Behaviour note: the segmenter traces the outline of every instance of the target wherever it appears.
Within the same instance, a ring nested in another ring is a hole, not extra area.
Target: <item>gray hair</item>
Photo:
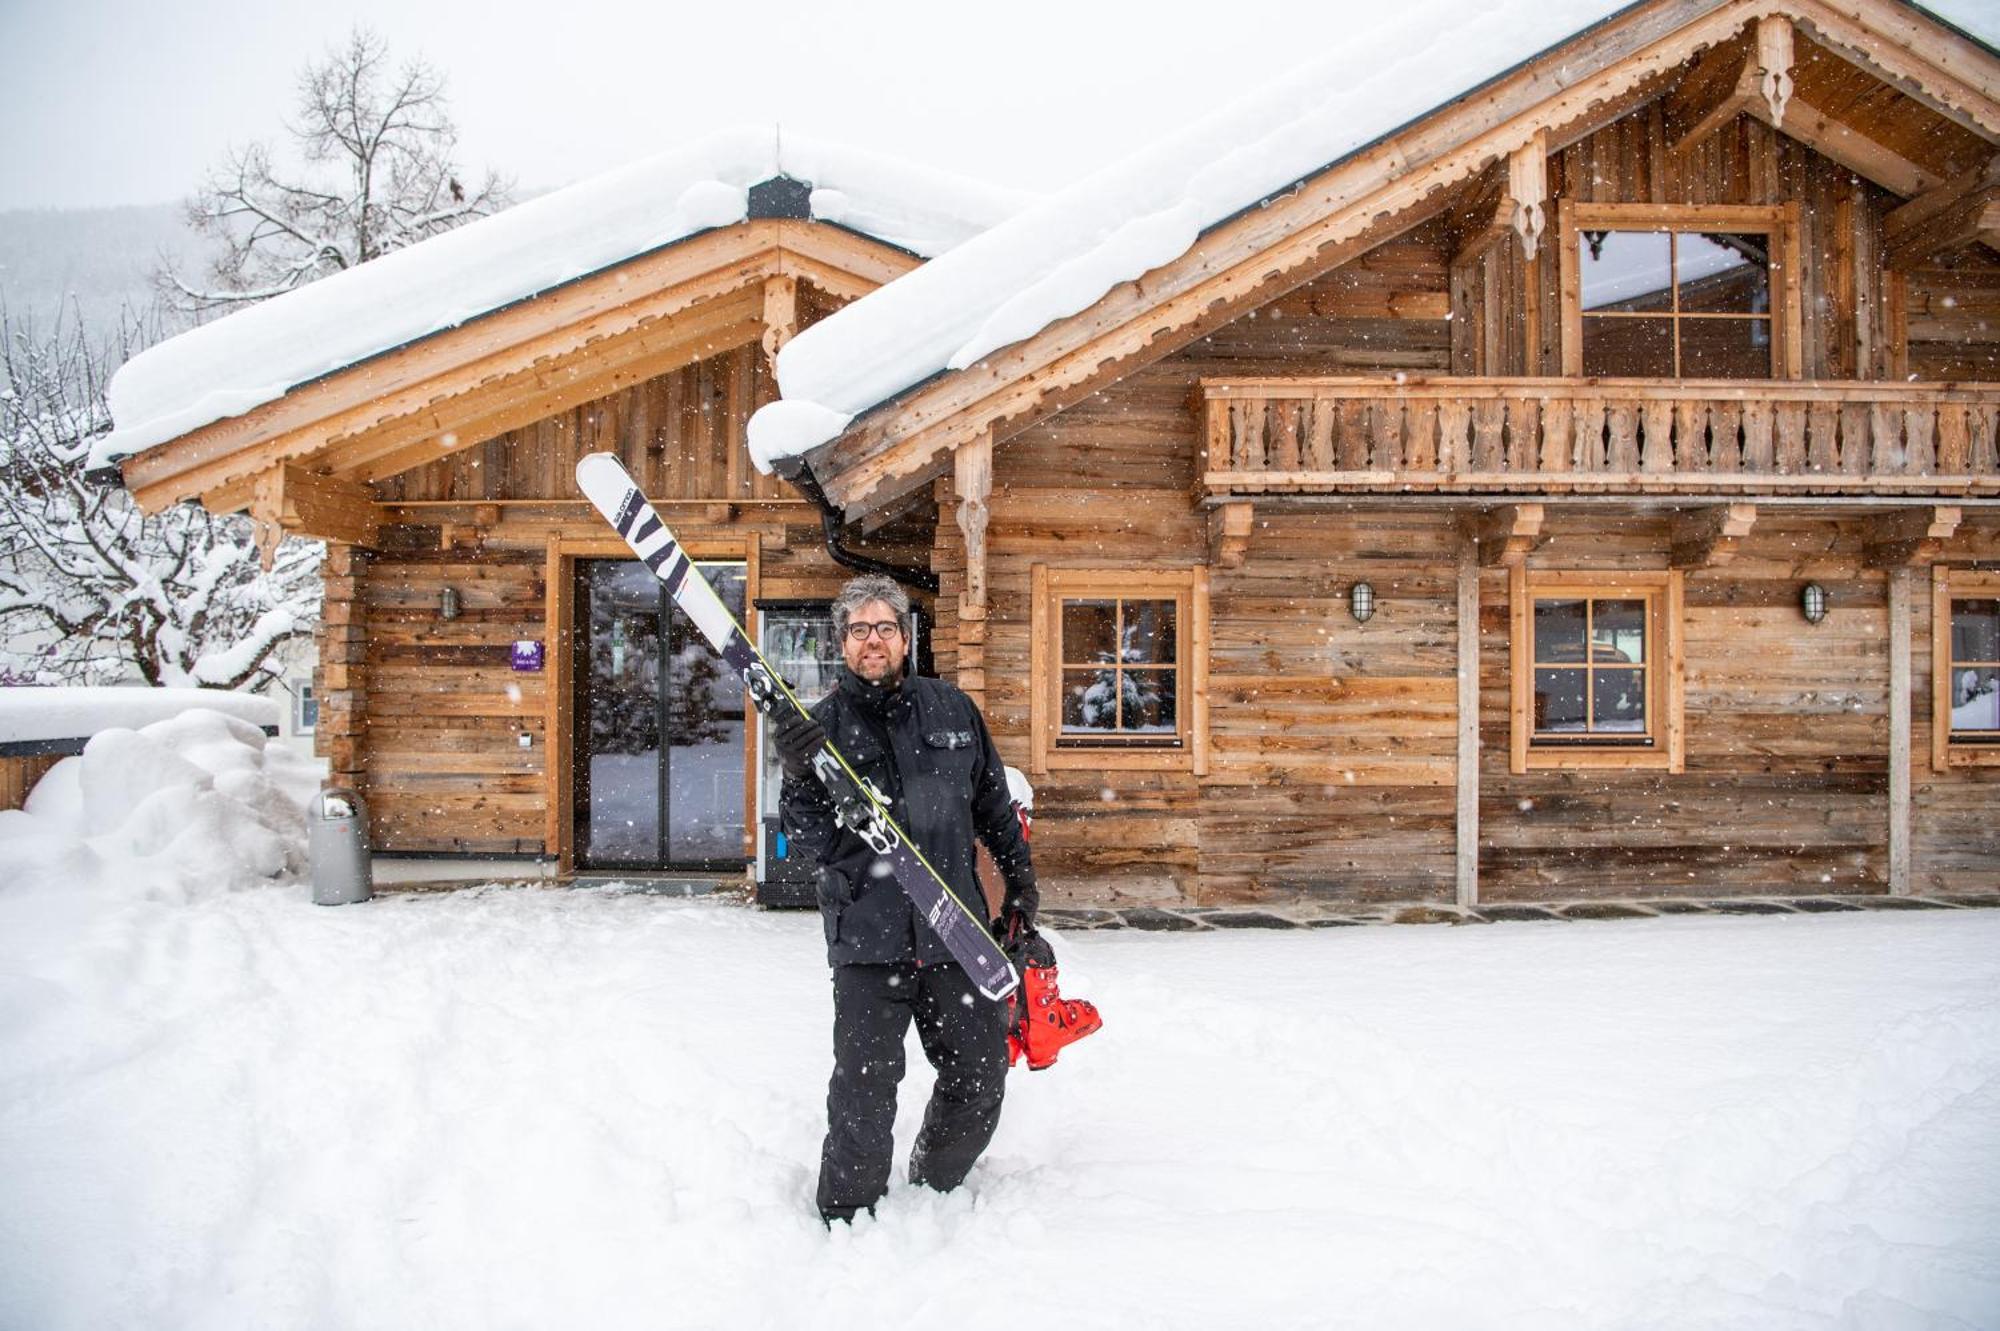
[[[895,615],[900,631],[907,642],[911,635],[910,602],[906,590],[891,578],[881,574],[864,574],[848,580],[831,604],[831,621],[836,637],[844,638],[850,619],[860,607],[872,601],[880,601],[889,605]]]

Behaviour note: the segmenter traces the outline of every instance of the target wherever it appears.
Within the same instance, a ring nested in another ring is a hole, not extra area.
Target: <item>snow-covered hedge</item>
[[[277,726],[281,720],[277,703],[261,695],[219,689],[104,686],[68,686],[60,687],[0,687],[0,742],[27,742],[85,738],[109,727],[137,728],[198,708],[220,712],[259,726]]]
[[[22,810],[0,811],[0,893],[53,890],[186,901],[295,873],[305,864],[305,807],[319,781],[312,762],[267,738],[257,724],[216,711],[196,708],[137,729],[109,728],[94,734],[80,756],[63,759],[35,786]]]

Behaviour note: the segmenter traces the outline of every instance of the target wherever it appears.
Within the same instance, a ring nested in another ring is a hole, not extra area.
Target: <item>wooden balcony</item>
[[[1198,391],[1204,426],[1197,472],[1206,493],[1217,496],[1328,492],[1627,492],[1951,496],[2000,493],[2000,385],[1885,382],[1773,382],[1543,378],[1246,378],[1202,380]]]

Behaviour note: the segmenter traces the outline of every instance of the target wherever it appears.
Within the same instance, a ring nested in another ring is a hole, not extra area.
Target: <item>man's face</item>
[[[897,624],[897,616],[888,604],[880,600],[870,600],[851,613],[841,644],[845,663],[849,670],[871,683],[881,683],[899,678],[908,650],[908,644]],[[888,625],[886,634],[872,627],[867,636],[857,640],[854,631],[863,626]]]

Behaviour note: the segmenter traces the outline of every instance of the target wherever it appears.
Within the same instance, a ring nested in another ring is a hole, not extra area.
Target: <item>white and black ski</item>
[[[668,592],[730,668],[739,673],[754,704],[767,716],[780,708],[804,709],[779,674],[773,671],[720,598],[693,564],[615,455],[598,452],[580,459],[575,473],[582,492],[661,581]],[[838,822],[861,837],[890,867],[894,880],[986,998],[1000,1001],[1018,987],[1018,977],[984,922],[954,895],[892,816],[881,795],[829,741],[812,759],[812,769],[831,796]]]

